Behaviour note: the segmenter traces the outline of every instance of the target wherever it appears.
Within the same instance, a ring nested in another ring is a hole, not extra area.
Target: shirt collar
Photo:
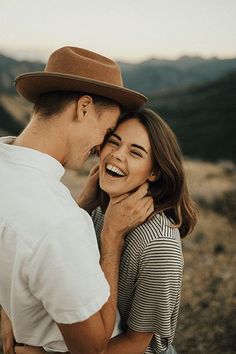
[[[60,162],[51,156],[47,154],[34,149],[24,147],[15,145],[11,145],[16,137],[10,136],[0,138],[0,157],[4,157],[10,160],[15,163],[20,164],[34,168],[39,170],[48,177],[58,180],[60,180],[63,175],[65,171],[64,167],[62,166]]]

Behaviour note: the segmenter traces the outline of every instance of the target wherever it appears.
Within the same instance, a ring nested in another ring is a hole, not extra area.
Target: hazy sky
[[[20,58],[39,59],[45,60],[52,51],[64,45],[72,45],[86,48],[114,58],[130,61],[139,61],[151,57],[160,57],[175,58],[181,55],[201,55],[205,57],[215,56],[222,57],[236,57],[236,0],[122,0],[116,1],[108,0],[0,0],[0,51]]]

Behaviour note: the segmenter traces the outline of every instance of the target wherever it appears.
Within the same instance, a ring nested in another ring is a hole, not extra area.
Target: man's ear
[[[77,100],[76,104],[76,115],[75,119],[81,122],[87,117],[88,113],[91,108],[93,101],[92,97],[88,95],[83,95]]]
[[[152,171],[151,175],[149,176],[148,181],[152,182],[156,181],[159,177],[160,176],[160,172],[158,172]]]

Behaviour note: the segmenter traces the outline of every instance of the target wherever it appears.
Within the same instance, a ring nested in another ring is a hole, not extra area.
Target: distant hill
[[[236,161],[236,140],[235,136],[236,130],[236,71],[214,82],[182,88],[163,91],[156,95],[150,96],[150,101],[149,106],[160,113],[172,127],[178,137],[184,152],[187,156],[197,157],[209,160],[213,160],[228,159]]]
[[[215,80],[236,69],[236,58],[232,59],[218,59],[216,58],[206,59],[199,57],[192,57],[184,56],[176,60],[157,59],[153,58],[137,64],[119,62],[123,73],[124,82],[127,87],[142,92],[147,95],[155,93],[164,88],[177,87],[180,85],[188,85]],[[0,93],[15,94],[14,82],[14,78],[21,73],[33,71],[43,71],[45,64],[41,62],[19,61],[1,54],[0,55]]]
[[[220,59],[214,58],[208,59],[204,59],[200,57],[191,57],[185,56],[175,60],[159,60],[154,58],[138,64],[129,64],[121,62],[120,65],[124,74],[124,82],[127,87],[142,92],[147,95],[156,93],[161,89],[166,89],[166,88],[183,86],[212,81],[218,79],[235,70],[236,72],[236,58],[232,59]]]
[[[4,135],[7,133],[14,135],[18,135],[20,132],[24,127],[24,125],[19,122],[5,109],[4,105],[0,102],[0,132],[1,134],[1,130],[3,134],[0,135]]]
[[[234,134],[236,125],[236,59],[229,59],[223,60],[215,58],[209,59],[204,59],[200,57],[182,57],[177,60],[151,59],[138,64],[120,63],[123,73],[125,85],[130,88],[145,93],[150,99],[149,106],[158,111],[169,123],[173,128],[179,139],[185,155],[209,160],[230,159],[236,162],[236,146]],[[29,118],[31,105],[16,95],[14,84],[14,78],[21,73],[32,71],[42,71],[45,65],[40,62],[18,61],[0,54],[0,134],[7,131],[13,134],[19,134]]]
[[[14,86],[14,81],[15,77],[22,73],[26,72],[37,71],[42,71],[44,68],[45,64],[44,64],[40,62],[20,61],[8,57],[4,55],[0,54],[0,94],[9,94],[11,95],[16,93]]]

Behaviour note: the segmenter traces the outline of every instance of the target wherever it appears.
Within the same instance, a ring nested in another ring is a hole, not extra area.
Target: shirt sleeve
[[[132,302],[131,309],[127,323],[130,328],[139,332],[153,332],[165,337],[171,336],[171,319],[175,306],[180,294],[182,274],[182,251],[177,240],[165,238],[160,238],[150,242],[145,248],[141,255],[138,275],[136,283],[134,297]]]
[[[82,214],[77,218],[67,219],[62,221],[59,225],[53,227],[45,237],[30,260],[28,270],[29,286],[32,293],[42,304],[51,317],[58,323],[73,323],[85,320],[98,311],[108,299],[109,295],[109,286],[105,278],[99,263],[99,253],[97,245],[96,237],[90,216]]]

